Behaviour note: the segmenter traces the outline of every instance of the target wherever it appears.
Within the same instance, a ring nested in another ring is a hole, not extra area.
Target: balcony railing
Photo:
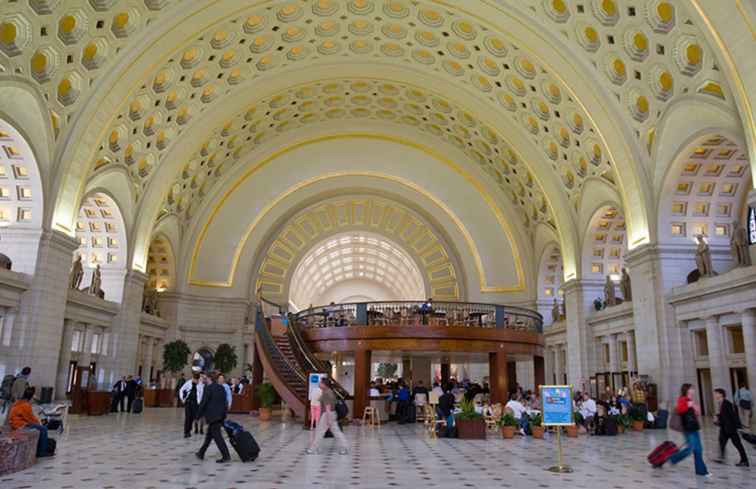
[[[543,318],[539,313],[519,307],[491,304],[431,301],[426,302],[410,301],[396,301],[394,302],[369,302],[334,304],[310,308],[293,315],[298,324],[306,328],[365,326],[421,326],[425,325],[436,326],[460,326],[486,328],[501,328],[543,333]]]

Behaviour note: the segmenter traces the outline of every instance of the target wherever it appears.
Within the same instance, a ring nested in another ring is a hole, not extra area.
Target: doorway
[[[707,369],[698,369],[697,373],[698,381],[698,386],[699,400],[701,407],[701,414],[705,416],[708,415],[712,415],[715,411],[712,390],[713,389],[712,385],[710,369],[706,368]]]
[[[744,385],[750,389],[748,382],[747,369],[743,367],[730,368],[731,388],[731,393],[733,394],[739,389],[740,385]]]

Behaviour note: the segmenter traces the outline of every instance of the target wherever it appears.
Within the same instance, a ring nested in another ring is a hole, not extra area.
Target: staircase
[[[291,369],[284,368],[279,362],[277,370],[282,373],[287,384],[295,391],[298,396],[306,400],[308,395],[308,389],[306,381],[300,382],[301,377],[307,377],[301,370],[296,357],[292,350],[288,336],[273,336],[274,342],[281,353],[286,364],[292,367]]]

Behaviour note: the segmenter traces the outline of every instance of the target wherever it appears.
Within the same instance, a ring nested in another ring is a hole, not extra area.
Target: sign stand
[[[561,440],[561,431],[563,426],[570,426],[574,425],[574,421],[572,409],[572,386],[541,386],[542,414],[543,426],[553,426],[557,428],[556,439],[557,437],[557,465],[548,468],[547,470],[553,473],[572,473],[573,469],[569,466],[563,463],[563,458]]]

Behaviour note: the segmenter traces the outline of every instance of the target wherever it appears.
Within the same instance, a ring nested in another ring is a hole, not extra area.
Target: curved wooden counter
[[[456,352],[499,352],[504,353],[543,356],[544,337],[538,333],[510,328],[491,328],[468,326],[395,325],[379,326],[359,326],[308,328],[303,329],[303,337],[314,352],[351,352],[360,350],[383,351],[433,351]]]

